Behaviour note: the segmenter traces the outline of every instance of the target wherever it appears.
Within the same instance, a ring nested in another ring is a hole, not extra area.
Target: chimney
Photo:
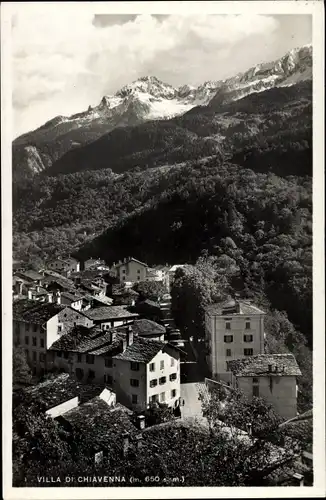
[[[40,285],[36,285],[36,292],[39,292],[40,290]]]
[[[252,425],[253,424],[249,423],[247,425],[246,423],[247,431],[249,436],[252,436]]]
[[[53,294],[51,293],[47,293],[47,299],[48,303],[52,303],[53,301]]]
[[[126,350],[127,346],[127,341],[126,337],[124,337],[122,343],[122,352],[124,352]]]
[[[80,285],[81,283],[81,278],[80,277],[76,277],[75,279],[75,283],[76,285]]]
[[[138,415],[137,418],[137,427],[141,430],[143,430],[145,427],[145,416],[143,415]]]
[[[60,305],[61,303],[61,295],[60,291],[57,291],[56,294],[56,304]]]
[[[272,366],[270,363],[268,366],[268,371],[271,372],[272,372]]]
[[[142,435],[137,435],[135,439],[136,439],[136,444],[137,450],[140,450],[142,446],[142,442],[143,438]]]
[[[127,329],[127,333],[126,337],[127,341],[127,346],[130,346],[133,342],[133,331],[131,326],[128,326]]]
[[[33,293],[31,289],[29,289],[28,292],[28,298],[29,300],[33,300]]]
[[[122,435],[123,454],[124,458],[127,455],[129,447],[129,434],[128,432],[124,432]]]
[[[18,281],[17,281],[15,286],[15,290],[18,295],[22,295],[23,283],[24,282]]]

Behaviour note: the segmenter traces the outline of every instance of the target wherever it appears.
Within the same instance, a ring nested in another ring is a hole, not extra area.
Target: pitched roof
[[[117,445],[121,448],[121,436],[124,432],[128,432],[130,436],[134,436],[139,432],[131,422],[126,412],[119,408],[113,409],[104,401],[99,397],[95,397],[89,401],[67,412],[61,416],[61,420],[68,422],[73,429],[79,431],[83,436],[86,443],[89,443],[90,447],[96,450],[100,450]]]
[[[83,297],[79,295],[76,295],[70,292],[64,291],[61,293],[61,297],[67,298],[67,299],[72,301],[70,302],[75,302],[81,300],[82,300]]]
[[[147,264],[136,259],[132,257],[127,259],[126,259],[122,262],[116,263],[114,267],[116,267],[116,268],[126,264],[132,261],[136,262],[146,267],[148,267],[148,265]]]
[[[133,313],[127,310],[127,306],[123,305],[121,306],[106,306],[94,308],[85,311],[85,315],[94,321],[98,320],[107,320],[119,318],[132,318],[137,317],[137,313]]]
[[[158,334],[163,335],[166,331],[165,327],[153,321],[146,319],[138,319],[140,320],[135,320],[133,324],[133,329],[135,334],[141,336],[145,336]]]
[[[126,348],[124,352],[113,357],[117,359],[128,361],[144,363],[148,363],[163,349],[168,347],[180,352],[180,350],[174,346],[166,343],[162,341],[158,341],[139,337],[134,340],[134,341],[131,345]]]
[[[250,356],[246,358],[229,361],[229,369],[237,376],[300,376],[301,372],[299,367],[293,354],[262,354],[260,355]]]
[[[88,353],[96,355],[100,354],[109,353],[115,354],[121,351],[123,335],[121,334],[117,335],[115,330],[111,329],[108,331],[104,331],[97,327],[87,328],[83,326],[76,326],[68,333],[61,336],[62,337],[52,344],[51,350],[60,351],[84,353]]]
[[[20,271],[16,273],[18,274],[26,278],[26,279],[35,281],[39,280],[44,279],[44,276],[37,272],[33,270],[27,270],[23,271]]]
[[[54,303],[42,303],[27,299],[22,299],[14,302],[13,305],[13,319],[27,322],[37,324],[42,324],[46,322],[58,313],[67,306],[61,305]]]
[[[68,374],[64,373],[54,378],[51,378],[35,386],[24,389],[23,391],[40,401],[45,405],[46,410],[53,408],[58,405],[75,397],[80,394],[81,385],[72,377]]]
[[[244,315],[261,315],[266,313],[257,307],[247,301],[241,300],[234,300],[232,299],[209,305],[204,310],[210,314],[225,316]]]

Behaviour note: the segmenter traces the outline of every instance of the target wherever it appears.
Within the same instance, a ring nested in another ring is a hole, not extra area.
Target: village
[[[77,429],[85,438],[89,453],[96,465],[102,463],[108,450],[119,433],[125,452],[130,446],[141,447],[144,433],[156,425],[155,409],[169,412],[176,427],[188,423],[198,427],[208,425],[202,409],[202,400],[209,399],[212,390],[241,391],[249,400],[259,396],[272,406],[281,418],[283,428],[312,419],[312,410],[299,416],[297,406],[297,379],[302,374],[293,354],[277,354],[265,353],[264,311],[250,301],[234,296],[225,301],[207,306],[205,312],[205,339],[196,339],[179,330],[171,308],[171,294],[175,273],[187,265],[150,266],[131,256],[109,266],[99,258],[81,262],[70,256],[49,261],[44,269],[27,270],[17,265],[13,272],[13,344],[24,351],[33,376],[30,384],[16,382],[14,389],[42,401],[46,415],[59,422],[67,430]],[[302,450],[295,458],[296,467],[291,471],[289,484],[304,486],[307,473],[312,471],[312,450]],[[245,433],[250,440],[251,432],[249,426]]]

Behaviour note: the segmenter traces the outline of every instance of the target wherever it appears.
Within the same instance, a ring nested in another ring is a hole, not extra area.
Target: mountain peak
[[[167,98],[173,98],[176,93],[175,89],[170,85],[161,81],[155,76],[143,76],[129,84],[126,85],[119,90],[115,95],[118,97],[125,97],[128,95],[138,92],[150,94],[152,96],[158,98],[162,97]]]

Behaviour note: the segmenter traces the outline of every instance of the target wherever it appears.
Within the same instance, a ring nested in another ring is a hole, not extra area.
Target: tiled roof
[[[75,302],[80,300],[84,297],[65,291],[61,293],[61,297],[67,298],[67,299],[72,301],[70,302]]]
[[[139,433],[130,420],[126,412],[119,408],[115,409],[110,408],[105,401],[98,397],[96,397],[91,400],[73,409],[62,415],[61,420],[68,422],[73,429],[79,431],[83,436],[85,443],[89,443],[90,447],[96,450],[100,450],[117,445],[120,449],[122,445],[121,435],[126,431],[132,437]]]
[[[165,327],[153,321],[146,319],[140,319],[134,321],[133,326],[134,333],[140,336],[145,336],[159,334],[163,335],[166,331]]]
[[[247,301],[239,300],[240,301],[230,300],[225,301],[209,305],[204,309],[210,314],[212,314],[225,316],[230,315],[230,316],[245,315],[258,315],[265,314],[265,312],[261,310],[257,307]],[[240,305],[238,311],[232,311],[233,307],[235,308],[236,304]]]
[[[122,342],[122,338],[121,335],[116,337],[116,339],[111,344],[111,336],[116,333],[112,328],[108,331],[104,331],[97,327],[94,327],[89,329],[83,326],[76,326],[69,332],[52,344],[51,350],[84,353],[100,354],[113,351],[115,354]]]
[[[128,311],[127,306],[122,306],[108,306],[93,308],[86,311],[85,314],[86,316],[95,321],[98,320],[107,320],[119,318],[130,318],[138,316],[136,313],[132,313]]]
[[[24,271],[20,271],[18,274],[30,280],[36,281],[39,280],[44,279],[44,276],[43,276],[39,273],[33,270],[26,270]]]
[[[18,300],[13,303],[13,319],[27,322],[37,324],[42,324],[46,322],[51,318],[57,314],[67,306],[51,303],[41,303],[37,302],[27,299],[21,299],[23,300]]]
[[[70,280],[64,278],[53,276],[49,276],[44,279],[44,284],[48,284],[46,285],[48,286],[53,283],[59,284],[60,286],[70,292],[74,293],[76,292],[76,288],[73,282]]]
[[[156,355],[160,351],[166,346],[165,342],[147,339],[139,337],[129,346],[128,346],[124,352],[115,356],[115,359],[137,362],[146,363],[150,362]]]
[[[246,358],[229,361],[229,369],[237,376],[293,376],[300,376],[301,372],[299,367],[293,354],[262,354],[260,355],[250,356]],[[271,366],[271,371],[269,370]]]
[[[28,394],[42,402],[45,406],[46,410],[50,409],[79,395],[82,386],[73,378],[65,373],[53,378],[49,379],[35,386],[23,390]]]
[[[115,268],[122,266],[120,265],[124,265],[132,261],[135,262],[136,262],[144,266],[148,267],[146,263],[140,261],[134,258],[129,258],[127,259],[123,262],[116,263],[114,267],[117,267]]]

